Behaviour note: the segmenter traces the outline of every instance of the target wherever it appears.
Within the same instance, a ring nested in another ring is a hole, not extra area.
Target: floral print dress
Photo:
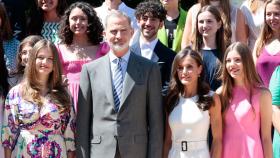
[[[3,123],[2,130],[2,135],[1,140],[4,147],[10,148],[14,152],[12,157],[21,158],[67,158],[67,151],[74,151],[75,149],[74,138],[75,122],[73,109],[71,107],[71,110],[66,112],[60,112],[56,104],[52,103],[52,101],[48,95],[46,96],[46,100],[41,107],[40,107],[34,103],[24,100],[20,95],[20,89],[21,85],[17,85],[11,89],[7,96],[5,103]]]
[[[0,85],[0,137],[1,135],[1,131],[2,121],[3,115],[4,101],[5,99],[3,93],[3,89]],[[1,141],[0,142],[0,158],[4,157],[4,152]]]

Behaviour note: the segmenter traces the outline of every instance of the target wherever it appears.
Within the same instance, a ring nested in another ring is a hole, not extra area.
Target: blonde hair
[[[256,57],[259,57],[261,55],[263,47],[270,42],[273,38],[273,31],[266,22],[266,9],[268,4],[278,5],[279,8],[280,6],[280,0],[268,0],[267,2],[266,0],[264,11],[264,24],[262,28],[261,32],[255,44]]]

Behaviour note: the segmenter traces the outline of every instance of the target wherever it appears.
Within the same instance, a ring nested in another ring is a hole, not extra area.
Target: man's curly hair
[[[73,32],[70,30],[69,19],[70,14],[73,9],[78,8],[80,9],[87,15],[88,19],[88,24],[87,33],[89,40],[93,45],[97,45],[101,42],[103,41],[103,31],[104,29],[102,24],[97,14],[91,5],[85,2],[75,2],[77,3],[73,3],[65,12],[60,23],[59,38],[60,36],[61,42],[62,43],[64,43],[68,45],[72,44],[73,36]]]
[[[165,20],[167,12],[164,8],[159,2],[155,1],[145,1],[143,2],[138,4],[136,8],[135,15],[138,20],[144,15],[147,13],[153,14],[151,15],[155,18],[161,19],[159,20],[161,21]]]

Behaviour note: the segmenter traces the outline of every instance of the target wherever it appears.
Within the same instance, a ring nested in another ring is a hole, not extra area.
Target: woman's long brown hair
[[[244,81],[246,88],[248,88],[250,95],[250,100],[254,89],[259,87],[263,85],[256,71],[252,56],[249,47],[244,44],[240,42],[235,42],[228,47],[225,52],[222,69],[222,74],[221,78],[222,82],[222,87],[220,96],[222,104],[222,111],[225,112],[229,105],[229,103],[232,98],[232,93],[234,85],[234,81],[233,79],[228,72],[226,68],[226,62],[227,56],[230,52],[234,51],[238,53],[240,55],[243,66],[244,77]]]
[[[191,49],[191,47],[186,47],[186,48],[182,50],[176,55],[172,65],[171,75],[171,79],[169,87],[169,91],[166,98],[166,111],[169,115],[171,112],[178,103],[180,94],[184,94],[184,85],[180,82],[177,71],[179,64],[185,57],[189,56],[196,61],[197,65],[199,66],[203,66],[202,58],[201,57],[199,53]],[[212,104],[213,100],[212,96],[208,95],[210,88],[208,84],[204,81],[203,82],[204,75],[203,68],[202,71],[199,78],[198,77],[197,90],[197,94],[199,98],[197,102],[198,107],[203,110],[208,110]]]
[[[35,44],[31,51],[29,55],[28,63],[26,68],[25,77],[25,81],[23,82],[22,89],[22,96],[25,100],[36,103],[39,107],[43,105],[42,99],[41,99],[40,95],[40,91],[42,86],[40,82],[36,68],[36,61],[37,55],[40,50],[45,48],[52,52],[53,54],[53,71],[49,74],[48,85],[50,97],[52,102],[58,105],[59,110],[62,111],[68,110],[70,109],[71,101],[70,96],[68,93],[64,84],[62,84],[62,72],[58,54],[57,50],[54,44],[49,41],[45,39],[42,39]]]

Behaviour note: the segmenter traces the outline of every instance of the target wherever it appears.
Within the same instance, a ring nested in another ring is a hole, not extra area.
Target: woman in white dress
[[[218,95],[211,91],[209,85],[203,81],[203,65],[202,59],[198,53],[187,47],[177,54],[174,60],[172,68],[172,78],[170,82],[170,89],[166,99],[166,111],[167,115],[166,128],[166,132],[164,148],[164,158],[208,158],[212,157],[217,158],[221,158],[222,146],[222,128],[221,105]],[[210,154],[207,142],[207,137],[210,124],[213,135],[213,141],[211,150],[211,154]]]

